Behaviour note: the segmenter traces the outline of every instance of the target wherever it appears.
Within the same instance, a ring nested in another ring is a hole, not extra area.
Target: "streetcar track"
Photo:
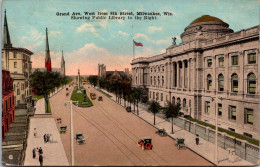
[[[112,136],[126,148],[126,150],[127,150],[131,153],[141,162],[145,165],[148,165],[143,161],[132,151],[122,142],[109,131],[98,123],[92,119],[88,116],[84,114],[76,108],[73,106],[75,111],[90,123],[95,127],[106,137],[122,152],[127,158],[128,159],[135,165],[137,165],[120,149],[120,148],[112,139],[107,136],[109,135],[106,135],[104,131],[103,131],[99,128],[96,126],[97,125],[102,128],[106,131]],[[93,124],[93,122],[96,124],[96,125]]]
[[[124,131],[121,127],[124,127],[126,131],[130,132],[130,134],[132,134],[135,138],[135,139],[137,138],[138,140],[138,136],[137,136],[131,131],[122,124],[123,123],[117,122],[117,121],[112,115],[108,113],[106,109],[100,105],[96,105],[96,108],[104,114],[101,114],[107,117],[107,118],[111,120],[114,124],[115,125],[122,131],[123,131],[123,133],[135,143],[136,143],[136,140],[135,140],[127,134],[128,133]],[[154,151],[152,149],[151,151],[158,156],[161,160],[169,165],[169,163],[163,158]],[[157,161],[159,160],[157,160],[151,155],[147,152],[144,152],[149,156],[155,161],[159,164],[162,164]],[[99,103],[95,101],[95,103],[92,99],[92,101],[94,104]],[[104,111],[101,110],[103,109]],[[118,125],[115,124],[117,123]],[[99,107],[101,108],[98,108]],[[107,112],[104,112],[105,111]],[[109,115],[106,115],[107,114]],[[121,126],[118,126],[119,125]]]

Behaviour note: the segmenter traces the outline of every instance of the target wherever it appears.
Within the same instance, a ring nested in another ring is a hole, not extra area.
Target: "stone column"
[[[187,88],[189,91],[190,87],[190,65],[189,61],[190,63],[190,59],[188,59],[187,64],[187,74],[188,72],[187,76],[188,74],[187,83]]]
[[[173,62],[173,80],[172,78],[173,82],[173,87],[176,87],[175,83],[176,79],[175,74],[175,62]]]
[[[182,88],[185,88],[185,75],[186,77],[185,70],[185,60],[183,60],[182,63],[182,75],[183,79],[182,84]]]
[[[181,87],[180,86],[179,81],[180,83],[180,79],[179,76],[180,78],[179,71],[180,71],[179,66],[179,62],[177,60],[177,88]]]
[[[173,88],[172,87],[172,62],[170,62],[169,65],[169,89]]]

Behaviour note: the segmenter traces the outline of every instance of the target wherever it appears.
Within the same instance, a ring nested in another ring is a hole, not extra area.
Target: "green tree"
[[[170,133],[174,133],[173,130],[173,118],[177,118],[179,116],[180,112],[180,110],[181,108],[179,103],[175,104],[173,104],[170,102],[168,102],[167,105],[164,110],[164,115],[165,113],[166,118],[171,118],[172,126],[172,132]]]
[[[155,117],[156,113],[158,113],[161,108],[160,104],[156,101],[152,101],[151,106],[150,104],[149,111],[151,111],[154,115],[154,126],[155,124]]]
[[[89,75],[88,80],[95,88],[97,86],[98,82],[98,76],[90,76]]]
[[[65,83],[65,77],[63,77],[57,72],[43,72],[36,70],[30,77],[30,85],[34,88],[37,95],[43,95],[46,103],[47,105],[46,110],[47,114],[49,112],[48,108],[49,98],[49,94],[53,91],[58,87]]]

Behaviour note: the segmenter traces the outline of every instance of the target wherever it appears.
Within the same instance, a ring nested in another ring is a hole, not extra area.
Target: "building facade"
[[[29,77],[31,74],[32,65],[31,58],[32,52],[24,48],[13,47],[12,45],[7,22],[6,13],[5,11],[3,34],[2,58],[2,69],[8,71],[10,71],[11,77],[13,80],[13,86],[14,96],[15,106],[19,105],[20,104],[31,104],[32,96],[32,90],[29,84]]]
[[[4,139],[4,137],[5,133],[9,130],[9,126],[14,120],[14,109],[15,111],[14,100],[13,84],[13,80],[10,76],[10,72],[8,71],[2,70],[2,139]]]
[[[148,93],[149,100],[157,100],[163,107],[169,100],[173,103],[179,102],[183,113],[201,121],[209,123],[214,125],[217,111],[219,127],[227,129],[246,136],[259,139],[259,84],[258,80],[259,60],[259,30],[257,26],[236,32],[230,29],[228,24],[215,17],[205,15],[193,21],[190,25],[186,27],[184,33],[180,34],[183,42],[177,45],[174,38],[173,44],[167,48],[165,53],[149,57],[143,57],[137,58],[132,61],[132,86],[144,88]]]

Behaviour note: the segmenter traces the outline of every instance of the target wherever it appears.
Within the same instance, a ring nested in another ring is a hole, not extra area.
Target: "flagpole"
[[[135,57],[135,47],[134,38],[133,41],[133,60]]]

